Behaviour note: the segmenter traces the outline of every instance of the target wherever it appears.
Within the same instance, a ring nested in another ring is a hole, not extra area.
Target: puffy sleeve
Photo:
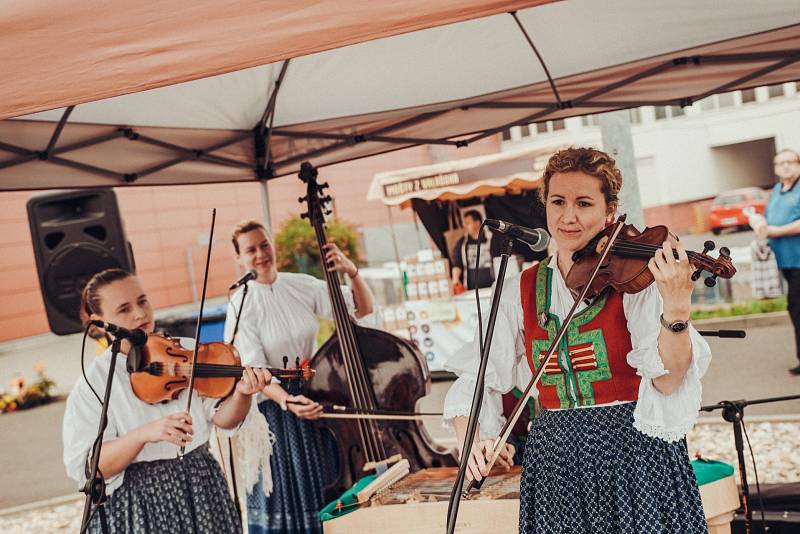
[[[498,436],[505,421],[502,408],[502,394],[506,393],[519,383],[526,371],[530,375],[526,365],[519,365],[525,354],[522,311],[520,302],[519,275],[506,280],[501,298],[486,370],[483,405],[479,419],[482,439],[489,439]],[[445,398],[443,413],[445,427],[452,427],[452,419],[458,416],[469,416],[480,363],[479,341],[476,328],[475,338],[453,354],[446,363],[446,368],[458,375],[458,379],[452,384]],[[489,313],[488,305],[482,310],[484,334],[486,330]]]
[[[260,338],[259,319],[260,315],[255,304],[256,294],[252,294],[245,304],[248,308],[242,313],[234,341],[234,345],[239,353],[243,365],[254,367],[268,367],[266,355]],[[240,289],[232,298],[228,307],[225,324],[225,339],[230,340],[233,336],[237,313],[241,305],[244,291]]]
[[[317,316],[326,319],[332,319],[333,315],[331,301],[329,294],[327,282],[307,275],[310,290],[314,300],[314,311]],[[342,284],[340,286],[348,312],[352,314],[355,312],[355,305],[352,290],[349,286]]]
[[[634,412],[634,427],[645,434],[672,442],[683,438],[696,422],[701,402],[702,390],[701,379],[708,368],[711,358],[710,348],[694,327],[690,325],[689,334],[691,339],[692,361],[680,386],[673,393],[666,395],[657,390],[652,380],[667,373],[658,350],[658,338],[661,328],[659,319],[664,304],[654,283],[646,289],[633,295],[624,295],[623,304],[633,348],[627,357],[628,364],[635,368],[642,379],[639,388],[637,405]]]
[[[74,387],[67,400],[63,422],[63,460],[68,476],[79,483],[79,489],[84,486],[87,480],[88,468],[92,447],[97,434],[101,410],[101,404],[81,378]],[[119,434],[112,417],[109,417],[107,426],[103,435],[103,443],[117,438]],[[121,485],[124,476],[123,472],[105,479],[107,492],[110,493]],[[100,380],[94,380],[92,384],[98,384]],[[90,377],[96,374],[89,372]],[[102,389],[97,392],[102,395]]]

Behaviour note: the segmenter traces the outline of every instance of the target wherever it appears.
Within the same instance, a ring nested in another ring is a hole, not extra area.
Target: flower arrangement
[[[0,392],[0,413],[12,412],[21,409],[25,409],[49,403],[53,400],[52,390],[55,386],[55,382],[44,374],[45,368],[41,361],[32,366],[38,378],[30,384],[26,386],[26,382],[24,377],[20,375],[13,378],[10,383],[10,388],[8,392]]]

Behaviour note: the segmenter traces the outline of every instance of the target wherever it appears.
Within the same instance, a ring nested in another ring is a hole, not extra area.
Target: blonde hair
[[[557,151],[548,161],[543,176],[543,187],[539,189],[542,200],[546,205],[546,200],[549,193],[549,186],[552,176],[557,173],[580,172],[596,177],[601,181],[601,190],[610,209],[616,206],[619,201],[619,194],[622,184],[622,175],[614,159],[604,152],[593,148],[577,147],[571,147]]]
[[[256,220],[252,219],[247,219],[239,222],[234,228],[232,235],[232,241],[236,254],[240,254],[240,250],[238,241],[238,237],[243,234],[260,228],[269,238],[269,234],[263,224]]]

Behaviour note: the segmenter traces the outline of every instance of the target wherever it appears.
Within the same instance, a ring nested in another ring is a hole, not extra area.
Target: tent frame
[[[250,131],[241,131],[216,144],[199,148],[182,146],[139,133],[134,127],[120,126],[114,132],[58,147],[58,140],[76,106],[67,107],[55,127],[45,148],[34,150],[0,141],[0,150],[19,156],[0,163],[0,169],[14,167],[37,159],[58,166],[71,167],[95,175],[117,179],[120,185],[132,185],[140,178],[190,160],[202,160],[208,164],[252,169],[255,180],[263,181],[283,175],[280,169],[354,145],[372,142],[395,145],[394,149],[377,151],[375,155],[392,150],[422,145],[441,145],[462,148],[515,126],[530,124],[546,120],[554,113],[567,109],[580,109],[590,113],[594,108],[608,111],[645,106],[688,106],[713,94],[743,88],[763,76],[800,61],[800,50],[794,49],[750,53],[677,56],[652,67],[569,100],[562,100],[556,83],[530,36],[514,11],[510,13],[547,76],[555,100],[538,102],[534,101],[511,102],[495,101],[488,97],[485,101],[454,104],[443,109],[423,113],[369,132],[346,134],[295,131],[287,128],[272,128],[279,91],[291,61],[285,60],[270,93],[267,105],[258,124]],[[732,63],[769,63],[747,74],[696,95],[675,99],[656,100],[604,101],[597,98],[622,87],[676,69]],[[459,109],[466,111],[470,109],[528,109],[536,111],[520,119],[487,129],[460,134],[457,138],[427,138],[390,135],[394,131],[431,120],[441,115]],[[168,150],[173,157],[134,172],[127,173],[90,165],[63,156],[71,152],[104,143],[121,137]],[[276,161],[272,158],[269,148],[273,137],[337,141],[331,144]],[[252,136],[255,164],[224,157],[214,153]]]

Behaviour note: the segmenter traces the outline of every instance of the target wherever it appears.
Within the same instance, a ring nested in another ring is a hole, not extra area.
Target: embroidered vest
[[[555,354],[551,358],[537,386],[541,405],[545,409],[570,408],[600,404],[616,401],[632,401],[637,399],[640,379],[635,369],[628,365],[626,358],[632,347],[623,307],[622,294],[608,289],[590,305],[575,315]],[[550,312],[550,303],[552,271],[547,265],[547,259],[522,273],[520,284],[527,360],[532,372],[536,372],[560,326],[560,319]]]

